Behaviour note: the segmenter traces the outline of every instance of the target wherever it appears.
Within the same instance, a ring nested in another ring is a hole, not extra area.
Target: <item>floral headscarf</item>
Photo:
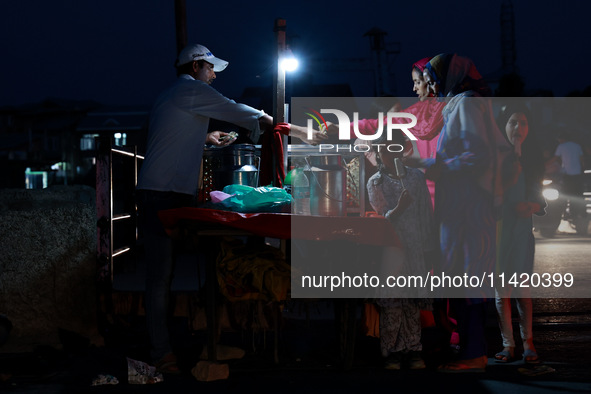
[[[429,72],[434,81],[440,85],[439,96],[453,96],[459,93],[469,90],[474,90],[482,96],[490,96],[490,91],[472,61],[468,58],[449,53],[443,53],[434,57],[425,65],[425,69]]]

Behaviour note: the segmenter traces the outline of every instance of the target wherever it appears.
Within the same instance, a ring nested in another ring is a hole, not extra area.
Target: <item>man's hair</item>
[[[177,69],[177,76],[178,76],[182,74],[191,74],[193,71],[193,62],[190,62],[176,67]],[[201,59],[196,61],[199,67],[199,68],[203,68],[206,62],[205,60]]]

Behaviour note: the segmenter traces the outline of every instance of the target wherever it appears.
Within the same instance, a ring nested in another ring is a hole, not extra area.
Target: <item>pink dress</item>
[[[410,131],[418,138],[416,142],[420,158],[424,159],[435,158],[439,136],[441,130],[443,126],[442,110],[446,102],[440,102],[435,99],[429,99],[424,101],[420,101],[401,111],[415,115],[417,119],[417,123]],[[370,135],[375,133],[378,128],[379,119],[360,119],[358,123],[359,132],[364,135]],[[427,185],[431,198],[432,208],[434,207],[435,191],[435,183],[427,179]],[[355,138],[356,136],[353,130],[353,123],[350,124],[350,137]],[[392,118],[396,122],[405,123],[404,118]],[[383,121],[386,125],[386,117]]]

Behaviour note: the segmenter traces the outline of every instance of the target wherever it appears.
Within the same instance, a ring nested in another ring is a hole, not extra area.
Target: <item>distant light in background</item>
[[[25,171],[25,189],[43,189],[48,187],[48,175],[46,171],[31,171],[31,168],[27,167]]]
[[[81,137],[80,142],[80,150],[83,151],[92,151],[96,149],[95,145],[95,141],[96,137],[99,137],[99,134],[85,134]]]
[[[126,144],[127,135],[126,133],[122,133],[116,132],[118,133],[114,133],[114,145],[117,146],[125,146]]]

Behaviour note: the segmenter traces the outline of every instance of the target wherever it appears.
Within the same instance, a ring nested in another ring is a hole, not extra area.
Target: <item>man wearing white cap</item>
[[[145,304],[147,325],[152,347],[152,356],[158,369],[166,373],[179,373],[175,357],[172,351],[167,324],[169,296],[174,263],[172,239],[168,237],[157,215],[158,210],[179,208],[193,205],[198,189],[198,182],[203,151],[206,143],[223,146],[234,141],[229,138],[222,140],[227,134],[220,131],[208,132],[209,118],[222,120],[251,130],[255,141],[262,132],[272,132],[274,120],[264,112],[228,99],[210,86],[216,75],[228,66],[228,62],[216,57],[203,45],[193,44],[183,49],[179,55],[176,63],[178,80],[157,98],[150,115],[147,150],[138,181],[138,205],[140,216],[140,227],[144,233],[147,274]],[[307,128],[290,125],[290,135],[306,140]],[[326,138],[323,133],[316,131],[312,143],[317,143]]]

